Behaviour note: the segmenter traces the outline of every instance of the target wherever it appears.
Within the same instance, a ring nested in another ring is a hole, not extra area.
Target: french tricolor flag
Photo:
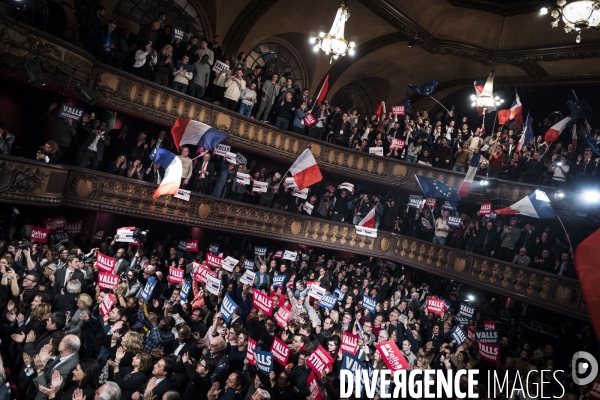
[[[322,174],[311,152],[309,147],[301,154],[291,167],[290,171],[297,186],[298,190],[304,189],[322,180]]]
[[[480,158],[480,154],[476,153],[472,153],[469,167],[466,174],[464,181],[460,185],[458,191],[457,189],[457,194],[462,198],[467,197],[469,193],[476,174],[479,167]]]
[[[496,211],[494,212],[499,215],[522,215],[542,219],[550,219],[555,217],[556,215],[552,207],[549,199],[545,192],[537,188],[533,193],[510,206]]]
[[[175,145],[179,151],[181,145],[182,146],[188,144],[200,147],[207,151],[214,149],[219,144],[227,139],[227,135],[219,130],[198,121],[185,118],[178,118],[173,126],[171,130]]]
[[[510,119],[515,121],[516,125],[520,125],[523,123],[522,114],[522,105],[520,101],[520,98],[515,87],[515,91],[516,97],[510,109]]]
[[[368,228],[375,228],[376,216],[375,212],[375,208],[372,208],[368,214],[357,224],[361,226]]]
[[[161,166],[165,170],[164,177],[159,186],[155,191],[152,198],[157,198],[165,194],[177,194],[180,186],[182,175],[182,165],[181,160],[172,153],[163,149],[158,149],[153,158],[153,163]]]

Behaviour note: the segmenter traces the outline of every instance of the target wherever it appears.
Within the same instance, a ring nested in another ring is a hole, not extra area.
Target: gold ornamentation
[[[198,211],[197,209],[198,215],[198,217],[202,219],[205,219],[210,215],[211,211],[211,206],[208,204],[204,203],[200,203],[198,206]]]
[[[466,260],[465,258],[461,257],[456,257],[454,258],[453,267],[456,272],[462,273],[465,270],[467,265]]]

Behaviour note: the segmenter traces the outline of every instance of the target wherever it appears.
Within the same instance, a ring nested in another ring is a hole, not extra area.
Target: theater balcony
[[[238,233],[381,258],[455,280],[487,291],[504,295],[529,304],[584,320],[588,318],[580,286],[577,280],[546,273],[424,241],[380,231],[376,238],[357,235],[352,225],[334,222],[207,196],[195,194],[187,201],[167,195],[152,200],[156,185],[73,167],[58,166],[12,157],[0,157],[0,203],[32,204],[39,206],[63,206],[107,212],[184,225]]]
[[[204,122],[222,130],[229,135],[228,143],[238,149],[267,157],[289,164],[309,145],[320,167],[324,172],[357,181],[400,189],[417,194],[421,192],[414,177],[420,175],[431,177],[457,189],[464,176],[463,174],[380,157],[319,141],[311,142],[308,137],[277,129],[271,125],[261,123],[222,108],[139,78],[96,61],[82,50],[41,31],[5,18],[0,18],[0,44],[3,49],[3,68],[0,77],[22,81],[26,80],[22,65],[25,61],[39,58],[48,90],[55,90],[81,100],[76,87],[91,80],[100,106],[168,127],[179,117],[186,117]],[[474,204],[493,201],[496,208],[507,206],[530,194],[536,186],[502,180],[494,180],[485,186],[480,184],[482,177],[478,177],[466,201]],[[554,199],[555,189],[548,188],[548,193],[558,214],[565,220],[592,222],[600,222],[600,215],[597,209],[592,209],[577,196],[570,196]]]

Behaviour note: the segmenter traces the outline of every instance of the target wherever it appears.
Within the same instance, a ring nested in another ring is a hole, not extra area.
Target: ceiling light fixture
[[[318,37],[310,37],[309,42],[314,45],[313,50],[317,53],[319,49],[331,56],[330,63],[335,59],[336,60],[341,56],[345,56],[346,54],[353,55],[355,54],[355,43],[346,41],[344,37],[345,22],[349,19],[350,15],[349,11],[344,1],[338,9],[332,26],[329,33],[320,32]]]
[[[558,27],[561,19],[565,26],[564,28],[566,33],[577,32],[576,43],[581,43],[581,30],[592,28],[600,30],[600,0],[556,0],[557,7],[550,10],[546,7],[540,8],[540,14],[545,15],[549,13],[554,20],[550,25],[554,28]]]
[[[493,94],[493,87],[494,73],[495,72],[491,71],[487,79],[483,89],[479,94],[471,96],[472,104],[473,107],[480,107],[486,110],[495,106],[498,106],[505,101],[498,96]]]

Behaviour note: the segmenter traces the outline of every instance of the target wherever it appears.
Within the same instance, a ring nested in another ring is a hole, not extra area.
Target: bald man
[[[169,357],[176,361],[180,361],[182,356],[187,353],[189,357],[194,359],[199,360],[202,354],[201,348],[200,350],[197,345],[197,341],[192,337],[190,327],[187,325],[182,325],[177,331],[177,338],[173,342],[171,346],[172,352]]]
[[[211,338],[209,347],[210,355],[210,359],[217,363],[217,366],[214,372],[212,373],[211,378],[212,383],[218,382],[223,386],[229,374],[229,368],[230,370],[229,361],[226,352],[227,346],[226,342],[224,338],[220,336],[215,337]]]
[[[39,354],[34,357],[34,365],[37,375],[33,380],[36,386],[41,385],[46,387],[50,386],[52,374],[57,370],[63,379],[63,386],[66,381],[66,377],[73,372],[79,362],[78,352],[81,345],[79,337],[71,334],[69,334],[62,339],[58,346],[59,357],[51,361],[48,361],[50,355],[47,351],[43,350]],[[35,398],[37,400],[47,400],[48,398],[39,390]]]

